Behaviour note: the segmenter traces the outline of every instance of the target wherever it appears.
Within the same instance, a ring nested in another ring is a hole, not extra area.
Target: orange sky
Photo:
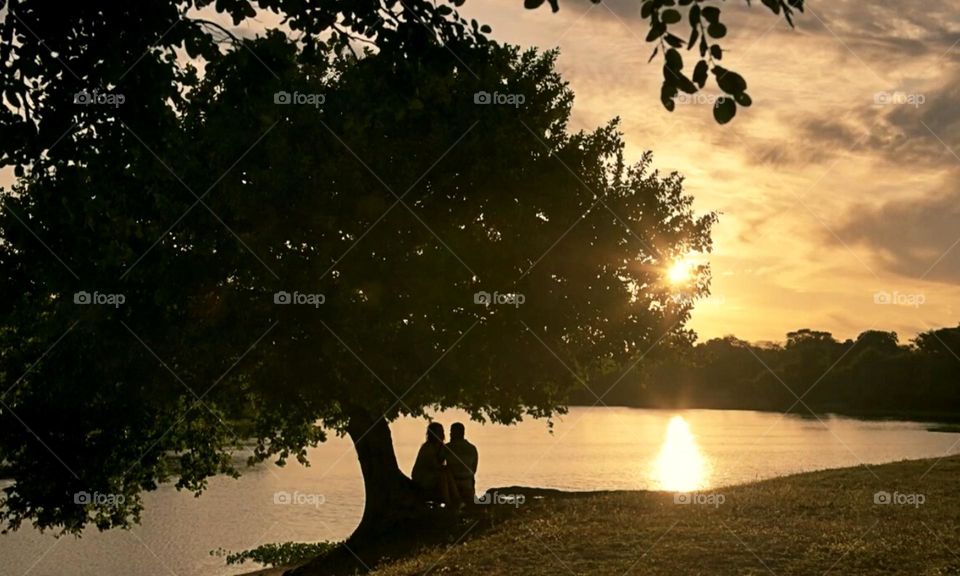
[[[904,341],[921,330],[960,322],[960,179],[960,4],[946,0],[811,1],[794,31],[758,3],[727,2],[724,12],[730,33],[724,41],[725,65],[745,75],[754,104],[724,128],[714,123],[708,104],[685,104],[671,114],[659,104],[660,64],[646,64],[653,46],[643,41],[646,32],[636,0],[608,0],[598,6],[583,0],[561,0],[561,12],[523,11],[521,0],[468,0],[462,13],[492,25],[495,39],[525,46],[560,47],[559,67],[576,94],[573,128],[592,128],[620,115],[632,160],[650,148],[660,169],[682,173],[699,209],[723,212],[714,233],[716,249],[711,258],[714,296],[697,305],[691,325],[703,339],[732,333],[747,340],[782,340],[787,331],[802,327],[824,329],[846,338],[870,328],[896,330]]]

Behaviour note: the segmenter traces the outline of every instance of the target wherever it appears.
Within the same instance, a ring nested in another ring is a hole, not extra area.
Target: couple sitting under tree
[[[445,444],[445,435],[443,426],[439,423],[433,422],[427,426],[426,440],[419,450],[411,476],[425,500],[441,502],[448,506],[457,507],[474,499],[475,493],[475,475],[478,463],[478,453],[476,447],[465,439],[465,429],[462,423],[455,423],[450,426],[450,442]]]

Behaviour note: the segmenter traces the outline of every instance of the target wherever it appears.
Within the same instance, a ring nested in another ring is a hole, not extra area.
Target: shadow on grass
[[[488,490],[479,500],[484,503],[473,503],[458,511],[437,507],[428,508],[421,514],[398,525],[390,534],[373,539],[359,540],[352,537],[346,541],[332,546],[327,552],[295,568],[282,572],[286,576],[346,576],[366,573],[393,561],[409,557],[428,549],[449,547],[469,540],[496,528],[505,521],[532,512],[550,500],[582,498],[607,492],[566,492],[558,490],[512,486]],[[425,574],[429,569],[419,573]]]

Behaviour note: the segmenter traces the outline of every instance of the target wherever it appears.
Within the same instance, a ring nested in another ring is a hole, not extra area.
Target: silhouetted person
[[[451,425],[450,432],[451,441],[445,446],[448,452],[447,465],[452,475],[454,485],[461,501],[466,502],[472,502],[475,495],[475,476],[478,465],[478,452],[475,446],[465,439],[465,428],[463,424],[458,422]]]
[[[427,426],[426,440],[419,450],[412,472],[411,477],[425,499],[452,504],[455,490],[450,472],[446,467],[447,456],[444,443],[445,435],[443,427],[440,423],[433,422]]]

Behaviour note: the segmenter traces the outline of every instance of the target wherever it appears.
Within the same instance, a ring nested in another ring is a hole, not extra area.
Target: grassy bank
[[[960,456],[939,460],[925,460],[807,473],[703,493],[691,498],[702,503],[675,503],[675,494],[659,492],[616,492],[575,495],[550,494],[538,499],[530,489],[523,505],[493,504],[482,508],[499,508],[492,523],[487,511],[462,521],[447,542],[378,564],[368,561],[376,576],[407,576],[431,574],[506,575],[608,574],[612,575],[745,574],[886,574],[935,575],[960,574]],[[875,494],[884,491],[900,502],[876,504]],[[309,566],[308,574],[325,574],[322,561]],[[519,489],[500,489],[502,494],[524,491]]]

